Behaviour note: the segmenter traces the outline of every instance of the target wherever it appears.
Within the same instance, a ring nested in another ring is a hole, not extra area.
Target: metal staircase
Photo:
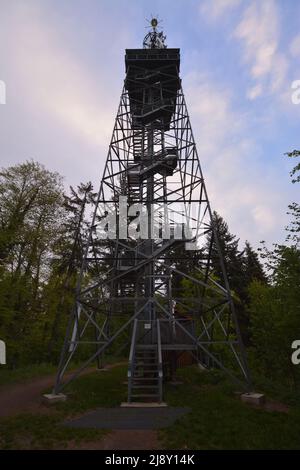
[[[138,125],[136,125],[134,129],[132,142],[133,144],[133,151],[134,161],[139,161],[143,158],[144,148],[144,130],[142,126]]]
[[[129,359],[128,374],[128,402],[162,402],[162,384],[163,378],[162,355],[161,345],[160,326],[159,320],[156,320],[153,325],[141,320],[135,320],[133,328],[131,347]],[[143,331],[145,325],[153,327]],[[153,337],[150,339],[150,334]]]

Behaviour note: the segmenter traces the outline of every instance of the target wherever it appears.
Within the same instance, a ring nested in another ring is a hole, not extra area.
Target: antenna
[[[148,49],[163,49],[167,47],[165,43],[166,37],[163,33],[163,31],[157,31],[157,26],[163,21],[159,21],[157,17],[152,17],[151,20],[147,20],[149,24],[148,28],[149,27],[153,29],[145,36],[143,43],[143,48]]]

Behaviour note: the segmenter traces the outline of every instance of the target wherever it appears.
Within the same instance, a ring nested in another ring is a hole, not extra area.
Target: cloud
[[[299,34],[295,36],[291,42],[289,48],[290,53],[292,56],[293,57],[298,58],[296,57],[300,57],[300,34]]]
[[[260,233],[264,234],[269,231],[271,231],[276,227],[277,223],[276,213],[272,213],[272,212],[269,206],[265,205],[262,200],[262,203],[255,206],[251,211],[253,217],[257,225],[261,228],[263,228]]]
[[[261,84],[258,84],[254,86],[247,91],[247,95],[246,95],[249,100],[253,100],[260,96],[262,94],[263,90],[263,88]]]
[[[111,105],[109,98],[109,89],[103,92],[92,73],[68,47],[59,31],[55,31],[45,19],[46,12],[30,5],[17,4],[9,18],[10,31],[6,35],[6,42],[10,38],[10,54],[7,60],[13,73],[14,85],[18,93],[17,100],[22,97],[28,112],[39,110],[45,118],[57,121],[66,132],[73,133],[76,138],[84,141],[90,146],[98,147],[108,142],[111,134],[111,122],[107,118]]]
[[[219,19],[222,15],[236,7],[241,3],[241,0],[206,0],[200,4],[200,13],[206,18],[213,20]]]
[[[200,145],[203,151],[208,152],[215,147],[215,142],[223,142],[228,135],[233,136],[238,132],[241,126],[242,116],[237,117],[233,112],[230,105],[230,94],[229,90],[225,88],[220,88],[219,84],[214,84],[211,78],[192,73],[185,77],[185,86],[188,91],[188,95],[193,97],[193,101],[190,104],[189,108],[190,112],[197,116],[197,122],[201,133],[200,140]]]
[[[278,92],[283,86],[286,79],[289,66],[289,61],[279,50],[280,28],[280,17],[277,4],[272,0],[266,0],[262,1],[254,0],[244,11],[241,20],[235,29],[233,36],[241,41],[243,49],[243,60],[250,69],[250,74],[255,83],[254,87],[247,94],[248,98],[253,100],[262,94],[263,92],[272,93]]]
[[[210,76],[200,75],[193,73],[186,77],[186,97],[197,142],[197,146],[213,209],[217,210],[229,223],[230,228],[234,233],[238,233],[242,241],[248,239],[256,246],[261,238],[276,238],[276,231],[278,227],[278,220],[277,213],[285,213],[285,203],[282,199],[279,184],[274,194],[274,183],[278,178],[272,165],[266,169],[266,163],[262,150],[252,135],[249,125],[251,118],[248,114],[234,106],[232,93],[225,86],[218,83],[214,83]],[[189,97],[193,97],[192,101],[189,106]]]

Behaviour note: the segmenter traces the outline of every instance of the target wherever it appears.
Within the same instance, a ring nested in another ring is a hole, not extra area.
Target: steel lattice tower
[[[169,370],[174,371],[179,356],[189,351],[203,367],[217,367],[225,371],[248,391],[251,385],[246,359],[212,213],[198,156],[179,75],[180,61],[180,50],[166,47],[163,33],[157,31],[157,21],[152,19],[152,29],[144,39],[143,49],[127,49],[125,59],[126,75],[108,154],[91,224],[83,262],[77,283],[75,304],[69,322],[54,390],[57,394],[86,367],[101,356],[113,344],[128,345],[129,353],[128,375],[128,401],[161,401],[163,378]],[[77,352],[83,349],[87,360],[67,381],[63,382],[64,373]],[[217,257],[222,275],[216,278],[213,268],[216,261],[213,256]]]

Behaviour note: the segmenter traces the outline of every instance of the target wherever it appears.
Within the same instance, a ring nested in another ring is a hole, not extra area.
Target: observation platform
[[[180,49],[126,49],[125,62],[126,72],[125,87],[128,92],[132,117],[132,124],[133,128],[138,129],[151,123],[156,128],[168,129],[171,118],[175,110],[177,92],[181,86],[181,81],[179,77],[180,63]]]

